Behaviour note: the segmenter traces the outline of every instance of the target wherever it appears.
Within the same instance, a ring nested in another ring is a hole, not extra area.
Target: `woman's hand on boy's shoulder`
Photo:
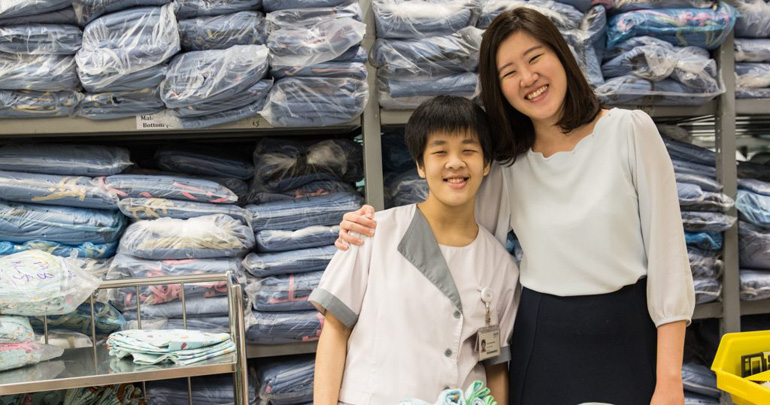
[[[351,233],[370,237],[374,235],[374,231],[376,227],[376,222],[374,219],[375,208],[370,205],[364,205],[359,210],[346,213],[340,225],[339,237],[335,242],[335,246],[340,250],[348,250],[350,244],[359,245],[363,245],[363,239],[356,236]]]

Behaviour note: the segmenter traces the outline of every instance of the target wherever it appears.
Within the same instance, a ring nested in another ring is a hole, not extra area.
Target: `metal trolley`
[[[99,288],[90,296],[91,316],[90,323],[92,347],[65,350],[63,356],[31,366],[0,373],[0,395],[6,395],[77,388],[142,382],[145,399],[147,394],[145,382],[188,377],[188,401],[192,405],[192,389],[190,377],[232,373],[235,403],[240,405],[248,404],[249,395],[247,378],[243,297],[242,288],[232,272],[220,274],[126,279],[103,281]],[[96,295],[98,291],[121,288],[135,288],[137,320],[138,329],[142,329],[140,288],[155,285],[180,285],[184,329],[188,328],[184,290],[186,284],[224,282],[227,287],[230,335],[237,349],[234,353],[187,366],[167,364],[150,366],[136,365],[130,360],[120,360],[109,355],[107,346],[97,344],[95,313]],[[45,341],[48,342],[48,317],[43,317]]]

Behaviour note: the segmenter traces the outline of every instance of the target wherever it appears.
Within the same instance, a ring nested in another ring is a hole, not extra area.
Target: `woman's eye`
[[[539,55],[537,55],[530,59],[530,63],[531,63],[535,61],[541,56],[543,55],[541,54]]]

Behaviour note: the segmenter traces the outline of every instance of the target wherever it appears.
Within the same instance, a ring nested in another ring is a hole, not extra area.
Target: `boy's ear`
[[[416,165],[418,173],[419,176],[424,179],[426,178],[426,174],[423,167],[421,167],[420,163],[416,163]]]
[[[486,176],[490,173],[491,167],[491,162],[487,162],[489,163],[486,163],[483,171],[483,175]]]

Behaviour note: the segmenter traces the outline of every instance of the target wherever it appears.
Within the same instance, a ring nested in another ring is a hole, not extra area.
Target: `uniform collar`
[[[398,245],[398,251],[430,281],[462,312],[462,304],[458,290],[435,237],[426,218],[415,204],[415,212],[412,220],[406,232]]]

